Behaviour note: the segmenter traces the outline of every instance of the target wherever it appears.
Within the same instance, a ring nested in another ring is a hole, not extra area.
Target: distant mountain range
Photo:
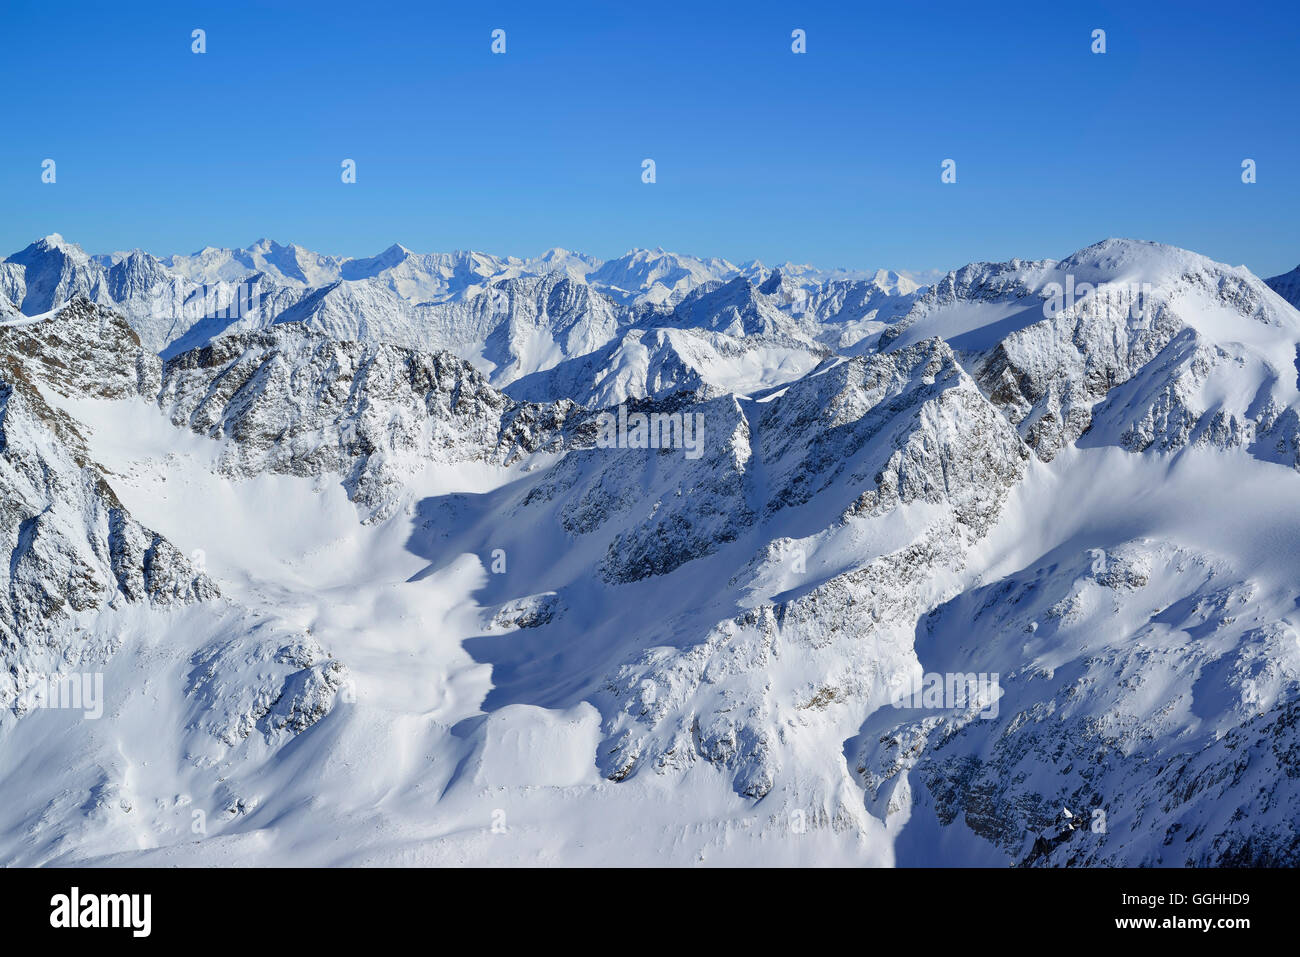
[[[446,349],[471,361],[498,387],[544,372],[653,327],[678,328],[677,343],[689,340],[707,351],[720,348],[763,353],[756,365],[767,365],[766,352],[775,349],[782,364],[792,349],[804,355],[804,365],[826,353],[817,338],[841,348],[859,339],[869,322],[904,312],[918,285],[899,274],[884,271],[856,274],[789,265],[770,269],[755,261],[738,267],[722,259],[703,260],[658,250],[637,250],[609,263],[555,248],[533,261],[469,252],[421,255],[395,245],[371,259],[341,259],[263,240],[244,250],[205,249],[193,255],[159,259],[141,251],[93,257],[53,234],[0,262],[0,293],[27,315],[39,315],[78,295],[125,315],[148,349],[169,357],[221,334],[294,321],[341,339],[376,341],[423,350]],[[671,342],[651,349],[672,363],[680,359]],[[645,382],[628,382],[625,395],[645,396]],[[601,392],[588,382],[585,392]]]

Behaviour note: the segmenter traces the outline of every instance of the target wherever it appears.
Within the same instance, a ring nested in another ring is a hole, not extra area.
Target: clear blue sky
[[[557,245],[611,258],[639,245],[699,254],[863,268],[944,269],[977,259],[1060,257],[1109,235],[1172,242],[1269,276],[1300,263],[1300,15],[1294,2],[916,3],[633,3],[107,3],[6,0],[0,24],[0,74],[6,99],[0,136],[0,250],[4,255],[54,231],[95,252],[138,247],[162,254],[271,238],[341,255],[370,255],[396,241],[422,252],[466,247],[527,256]],[[490,31],[507,30],[507,54],[490,53]],[[357,160],[358,183],[340,183],[342,159]],[[1241,184],[1242,159],[1258,161],[1258,183]],[[1107,53],[1089,52],[1094,27],[1107,30]],[[957,184],[940,183],[940,163],[957,160]],[[806,29],[808,53],[792,54],[790,32]],[[207,54],[190,52],[194,28],[207,30]],[[641,161],[656,160],[658,183],[641,183]],[[57,184],[39,180],[45,157],[57,162]]]

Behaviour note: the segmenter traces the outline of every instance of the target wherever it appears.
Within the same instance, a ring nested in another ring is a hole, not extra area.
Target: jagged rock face
[[[1297,467],[1300,436],[1295,369],[1300,326],[1294,311],[1276,308],[1258,280],[1198,273],[1186,276],[1169,309],[1186,324],[1162,352],[1107,397],[1094,413],[1094,427],[1102,433],[1098,438],[1134,451],[1173,451],[1191,445],[1245,449],[1261,459]],[[1207,325],[1197,315],[1216,308],[1221,313]]]
[[[983,530],[990,520],[990,502],[980,494],[993,489],[995,499],[1023,470],[1024,445],[995,413],[944,343],[932,339],[898,352],[850,360],[801,381],[768,406],[761,430],[767,477],[775,492],[766,505],[768,514],[806,502],[840,483],[856,494],[855,510],[879,513],[898,504],[919,500],[952,504],[969,524]],[[988,442],[972,442],[972,430]]]
[[[1050,261],[1025,262],[1014,259],[1007,263],[973,263],[949,273],[919,295],[912,309],[882,340],[882,346],[895,338],[923,316],[944,306],[970,302],[1003,302],[1009,300],[1027,300],[1035,298],[1040,278],[1054,264]]]
[[[121,398],[136,396],[152,399],[157,393],[161,375],[161,363],[156,356],[142,348],[139,337],[121,315],[78,297],[49,318],[35,323],[0,327],[0,352],[19,365],[27,377],[41,382],[63,395],[85,395],[100,398]]]
[[[689,391],[699,401],[732,393],[751,394],[790,382],[814,369],[831,351],[815,340],[820,332],[815,323],[783,313],[777,302],[742,276],[726,282],[708,281],[698,286],[674,305],[644,304],[621,318],[621,336],[613,339],[614,329],[601,331],[608,340],[558,364],[517,380],[507,391],[519,399],[564,396],[592,409],[613,405],[632,399],[664,397]]]
[[[483,341],[483,358],[494,365],[490,380],[499,388],[526,374],[548,368],[563,358],[585,355],[606,344],[615,335],[623,314],[614,304],[584,284],[558,273],[539,278],[522,278],[500,282],[463,306],[448,304],[430,307],[426,321],[441,328],[459,328],[473,337],[468,342]]]
[[[879,335],[881,349],[897,348],[918,330],[956,326],[950,341],[992,402],[1013,422],[1041,460],[1049,461],[1086,433],[1093,432],[1089,440],[1142,450],[1155,445],[1169,451],[1187,444],[1258,445],[1261,458],[1295,461],[1294,342],[1300,327],[1256,277],[1191,254],[1147,244],[1108,240],[1059,262],[976,264],[950,274],[919,297],[908,315]],[[1234,391],[1229,381],[1241,365],[1255,366],[1260,377],[1282,384],[1223,404],[1207,398]],[[1075,283],[1098,287],[1094,294],[1072,301],[1050,301]],[[983,323],[972,323],[971,316],[987,317]]]
[[[272,472],[304,476],[339,474],[368,521],[389,517],[400,502],[404,481],[428,463],[481,462],[506,465],[540,449],[561,449],[568,404],[542,407],[516,404],[492,388],[469,364],[446,353],[430,355],[389,346],[337,341],[295,325],[282,325],[266,331],[228,336],[166,362],[158,401],[173,423],[216,439],[231,439],[223,449],[220,468],[236,476]]]
[[[518,379],[504,390],[515,399],[535,401],[547,396],[564,396],[588,408],[610,407],[632,400],[689,392],[699,398],[710,398],[710,388],[697,368],[683,355],[680,346],[690,334],[679,330],[655,330],[651,332],[632,331],[590,354],[565,360],[552,368]]]
[[[751,395],[790,382],[815,368],[824,359],[825,351],[796,343],[691,329],[656,328],[648,330],[632,329],[613,342],[591,354],[567,360],[550,369],[519,379],[506,388],[506,393],[520,400],[544,401],[549,397],[564,396],[592,410],[635,400],[665,398],[686,393],[701,401],[733,393]]]
[[[799,323],[786,315],[752,283],[742,276],[723,283],[709,283],[697,288],[675,305],[669,315],[661,317],[652,312],[637,322],[641,325],[669,325],[682,328],[698,328],[724,333],[733,337],[759,337],[771,339],[783,339],[812,348],[816,348]]]
[[[1233,344],[1227,347],[1207,342],[1189,331],[1183,334],[1128,383],[1114,391],[1095,412],[1093,422],[1115,437],[1114,443],[1132,452],[1172,452],[1188,446],[1205,446],[1223,449],[1242,448],[1262,459],[1300,468],[1300,418],[1294,398],[1285,386],[1279,388],[1277,368],[1265,359]],[[1244,367],[1257,371],[1260,381],[1272,383],[1252,396],[1240,395],[1233,401],[1222,401],[1225,382]],[[1206,396],[1217,397],[1207,403]]]
[[[402,298],[417,302],[435,301],[453,297],[473,287],[482,287],[510,268],[510,263],[499,258],[468,252],[422,255],[414,253],[396,243],[376,256],[342,262],[339,278],[351,281],[381,279],[384,285]]]
[[[1023,473],[1030,454],[1011,426],[993,410],[944,344],[932,340],[898,353],[851,360],[793,386],[760,411],[729,476],[717,484],[754,497],[754,474],[762,475],[769,496],[760,515],[742,512],[742,528],[761,519],[772,534],[784,521],[835,525],[804,540],[777,539],[750,560],[728,583],[755,603],[752,609],[711,629],[703,642],[676,653],[656,648],[623,665],[605,688],[607,745],[601,752],[601,767],[612,780],[624,780],[645,765],[664,773],[699,759],[728,770],[739,794],[764,797],[791,760],[783,726],[831,706],[841,715],[882,695],[887,676],[905,666],[908,635],[937,574],[961,571],[965,550],[989,529],[1008,491]],[[816,569],[819,550],[832,555],[837,534],[867,535],[890,522],[889,513],[911,502],[934,506],[930,522],[923,521],[898,547],[831,575]],[[807,785],[800,796],[833,820],[852,819],[851,804],[825,785]],[[773,658],[793,673],[817,676],[812,682],[774,692],[770,678]]]
[[[1300,641],[1285,617],[1292,595],[1271,594],[1237,577],[1223,561],[1162,542],[1142,540],[1073,557],[1065,567],[1038,567],[965,593],[925,617],[917,651],[928,670],[974,674],[999,671],[999,662],[1016,661],[1015,670],[1000,675],[1000,702],[991,718],[985,703],[929,712],[888,729],[888,707],[861,737],[854,762],[877,812],[885,817],[902,807],[909,788],[924,787],[941,824],[959,822],[1022,863],[1037,865],[1293,865],[1300,859],[1300,842],[1292,826],[1300,805],[1294,760],[1298,745],[1295,695],[1300,677]]]
[[[219,280],[214,282],[198,283],[167,271],[160,261],[137,251],[114,264],[108,271],[108,287],[117,309],[127,316],[148,351],[169,357],[204,343],[219,335],[263,327],[301,301],[304,295],[303,289],[279,284],[263,273],[255,273],[236,281]]]
[[[215,584],[197,571],[170,542],[136,522],[119,501],[100,470],[89,459],[82,436],[71,418],[49,407],[12,356],[5,354],[0,372],[0,536],[10,557],[7,589],[0,596],[0,638],[5,666],[38,671],[64,656],[76,656],[75,634],[78,615],[123,601],[164,606],[216,598]]]
[[[817,339],[834,350],[849,349],[883,326],[897,322],[912,307],[917,286],[896,275],[892,281],[877,279],[869,281],[839,280],[816,287],[791,302],[792,311],[801,312],[823,327]]]
[[[541,277],[522,277],[499,281],[468,299],[436,303],[409,303],[392,290],[372,283],[337,283],[311,294],[276,318],[279,323],[301,323],[337,339],[381,342],[423,351],[448,350],[476,359],[497,388],[522,376],[548,368],[567,357],[586,354],[607,343],[614,335],[623,311],[586,285],[558,272]]]
[[[84,296],[95,302],[110,303],[104,270],[77,246],[64,243],[61,237],[53,235],[36,242],[0,263],[0,294],[19,307],[24,314],[31,316],[50,312],[77,296]]]
[[[228,328],[254,328],[265,324],[302,298],[303,293],[258,272],[231,272],[228,278],[196,279],[139,249],[119,258],[96,259],[56,235],[42,240],[0,263],[0,295],[11,299],[28,316],[43,315],[81,298],[123,314],[148,352],[158,353],[187,338],[206,340]]]
[[[146,253],[136,250],[110,266],[107,271],[107,290],[115,302],[123,303],[148,297],[158,287],[168,283],[171,277],[160,261]]]
[[[328,714],[350,677],[343,663],[327,655],[311,635],[275,635],[264,625],[253,625],[248,635],[205,646],[191,660],[185,693],[202,704],[198,727],[229,747],[236,747],[256,731],[268,738],[302,733]]]
[[[738,273],[737,267],[722,259],[701,259],[669,253],[659,250],[633,250],[620,259],[608,261],[589,273],[588,280],[602,288],[610,295],[623,301],[637,301],[645,303],[668,304],[678,301],[698,286],[711,281],[730,279]]]
[[[529,511],[545,509],[569,536],[587,541],[597,537],[604,555],[595,572],[608,582],[630,582],[668,573],[686,562],[712,553],[723,543],[734,540],[753,516],[746,502],[745,473],[750,456],[748,424],[733,398],[726,398],[696,405],[684,397],[677,400],[628,404],[627,417],[642,415],[653,423],[660,416],[692,417],[687,430],[676,433],[698,444],[698,455],[683,447],[641,448],[606,448],[596,446],[595,417],[587,417],[575,439],[578,445],[530,490],[519,509],[520,521],[538,521]],[[662,433],[673,435],[671,423]],[[661,434],[656,424],[652,434]]]
[[[91,459],[82,425],[44,400],[42,389],[73,399],[156,399],[162,365],[120,316],[79,297],[50,318],[0,327],[0,537],[10,557],[6,587],[0,593],[0,704],[20,719],[49,703],[47,681],[68,671],[96,674],[112,660],[124,640],[105,613],[139,607],[161,613],[218,599],[219,586],[166,538],[138,522],[113,491],[103,469]],[[302,732],[329,712],[348,674],[308,636],[284,637],[260,622],[250,621],[246,635],[204,647],[196,654],[186,693],[202,716],[194,726],[233,748],[257,729],[269,740]],[[118,783],[107,780],[96,787],[106,801],[129,810],[130,801]]]
[[[1166,328],[1178,324],[1178,331],[1154,358],[1139,365],[1130,361],[1121,381],[1092,412],[1089,441],[1112,443],[1133,451],[1155,450],[1168,453],[1193,444],[1223,449],[1243,447],[1258,458],[1297,467],[1300,444],[1300,398],[1296,387],[1295,364],[1300,325],[1294,311],[1278,307],[1262,283],[1253,277],[1202,268],[1185,272],[1171,287],[1162,315],[1167,315]]]
[[[491,628],[506,631],[523,628],[537,628],[549,623],[566,610],[564,604],[555,592],[529,596],[504,603],[498,608],[491,621]]]
[[[748,420],[751,458],[730,480],[763,505],[753,518],[770,538],[784,515],[819,510],[815,536],[774,537],[728,582],[753,607],[710,628],[702,642],[650,648],[621,664],[597,696],[605,716],[598,766],[612,781],[628,781],[647,771],[679,775],[699,763],[725,770],[738,793],[758,799],[778,790],[832,828],[853,820],[852,800],[799,762],[797,741],[848,715],[875,712],[854,770],[881,818],[911,803],[912,788],[924,787],[941,825],[961,825],[1024,863],[1282,863],[1296,860],[1297,845],[1285,822],[1295,816],[1296,788],[1285,766],[1293,753],[1296,638],[1276,602],[1257,617],[1272,624],[1236,628],[1226,606],[1252,600],[1245,582],[1220,593],[1193,570],[1211,560],[1167,548],[1118,550],[1090,573],[1090,585],[1168,607],[1158,623],[1201,638],[1204,627],[1220,628],[1212,647],[1149,653],[1140,633],[1123,632],[1103,655],[1081,639],[1065,682],[1026,667],[1007,677],[1017,696],[1003,701],[1001,720],[985,722],[975,713],[912,720],[886,705],[898,681],[915,666],[910,654],[917,620],[956,635],[981,616],[997,616],[967,648],[991,649],[986,660],[932,661],[924,644],[923,664],[978,673],[1018,659],[1018,646],[1045,621],[1070,619],[1073,634],[1115,635],[1108,619],[1079,617],[1079,594],[1057,595],[1036,580],[1013,591],[978,588],[961,594],[967,551],[997,524],[1007,495],[1025,475],[1031,448],[1046,462],[1080,439],[1144,452],[1198,445],[1250,448],[1258,457],[1294,464],[1293,314],[1276,310],[1254,278],[1185,258],[1152,277],[1157,290],[1144,317],[1089,301],[1043,316],[1043,283],[1062,271],[1133,268],[1130,249],[1104,244],[1071,261],[969,268],[943,282],[897,331],[881,337],[882,355],[837,364],[799,380]],[[876,557],[864,556],[809,587],[790,567],[811,565],[840,529],[887,521],[919,505],[939,512]],[[938,341],[907,342],[906,332],[943,305],[991,302],[1016,322],[988,346],[966,339],[961,357]],[[1151,809],[1111,820],[1104,845],[1076,826],[1070,839],[1034,849],[1024,839],[1051,831],[1063,805],[1091,812],[1101,788],[1110,807]],[[1198,692],[1219,733],[1196,760],[1171,747],[1187,700]],[[1199,790],[1212,790],[1211,807],[1249,806],[1264,820],[1258,827],[1231,813],[1187,823],[1198,813]],[[1178,568],[1172,592],[1148,594],[1150,566]],[[643,504],[612,484],[604,498],[633,513]],[[1157,818],[1164,847],[1191,843],[1183,852],[1154,849],[1149,829]],[[1152,684],[1185,695],[1149,704]],[[721,538],[698,550],[704,556],[742,543]],[[1063,586],[1071,575],[1053,566],[1040,574]],[[1043,789],[1033,770],[1046,767],[1055,790]],[[1261,454],[1261,433],[1278,442],[1274,455]],[[1088,716],[1056,725],[1081,702]],[[1220,694],[1248,704],[1218,709]]]
[[[1148,328],[1132,329],[1127,312],[1118,314],[1099,303],[1093,308],[1083,307],[1034,324],[1012,334],[997,345],[977,369],[977,378],[991,399],[1020,430],[1026,441],[1044,461],[1049,461],[1089,428],[1094,403],[1160,353],[1182,326],[1168,310],[1159,311]]]
[[[222,249],[207,247],[192,255],[169,256],[164,262],[170,272],[192,281],[207,284],[238,281],[252,273],[265,274],[279,284],[316,286],[338,279],[345,260],[315,253],[295,244],[283,245],[268,239],[261,239],[246,249]]]

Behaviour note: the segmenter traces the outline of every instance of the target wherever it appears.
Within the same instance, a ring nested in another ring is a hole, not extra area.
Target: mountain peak
[[[1121,281],[1129,277],[1138,277],[1151,282],[1173,279],[1188,273],[1211,271],[1237,272],[1239,268],[1215,261],[1203,255],[1180,247],[1148,240],[1112,237],[1100,241],[1077,251],[1059,262],[1059,269],[1096,271],[1099,275],[1103,274],[1113,281]]]
[[[59,254],[79,264],[89,261],[88,255],[77,245],[66,240],[59,233],[52,233],[31,243],[23,249],[9,257],[9,261],[27,265],[39,260],[43,260],[54,254]]]

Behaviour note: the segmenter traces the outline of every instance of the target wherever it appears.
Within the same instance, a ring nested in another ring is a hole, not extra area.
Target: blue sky
[[[981,259],[1060,257],[1106,236],[1131,236],[1184,246],[1268,276],[1300,263],[1299,13],[1295,3],[764,3],[205,3],[139,4],[7,0],[0,37],[0,75],[7,98],[0,147],[0,251],[6,254],[51,231],[95,252],[137,247],[163,254],[272,238],[339,255],[371,255],[395,241],[420,251],[468,248],[528,256],[559,245],[610,258],[639,245],[705,255],[859,268],[944,269]],[[490,53],[492,29],[506,29],[507,54]],[[1107,53],[1090,52],[1092,29],[1106,29]],[[1244,158],[1257,161],[1258,183],[1240,182]],[[190,52],[194,28],[207,30],[207,53]],[[807,54],[790,52],[795,27],[807,31]],[[941,162],[957,161],[957,183],[940,183]],[[642,159],[656,160],[657,183],[641,183]],[[344,158],[357,161],[357,183],[339,180]],[[57,161],[57,183],[40,182],[45,157]]]

